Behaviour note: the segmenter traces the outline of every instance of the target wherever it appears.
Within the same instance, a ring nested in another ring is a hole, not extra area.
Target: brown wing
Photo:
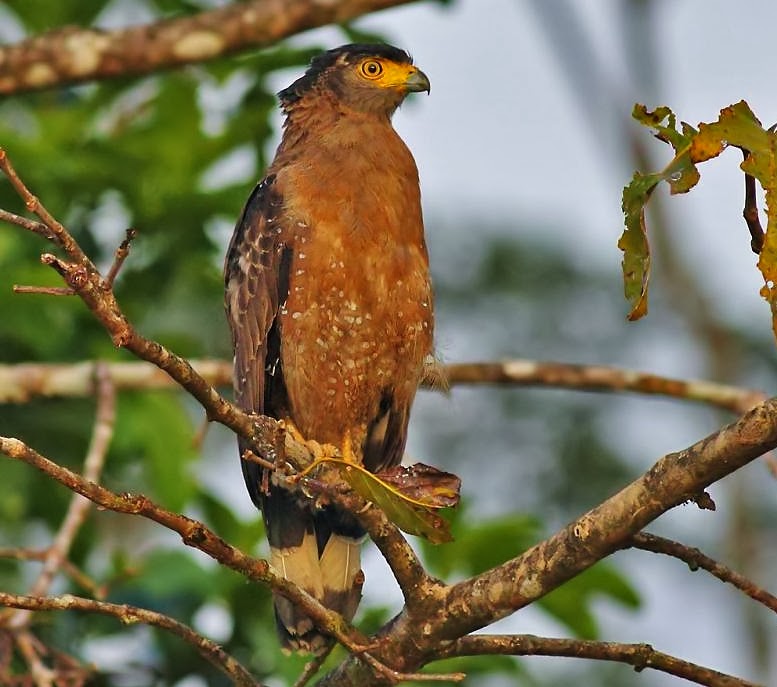
[[[236,403],[246,411],[278,417],[285,405],[285,390],[280,360],[280,342],[277,315],[288,294],[288,268],[291,252],[285,243],[281,218],[282,198],[276,186],[274,175],[270,175],[255,187],[246,204],[236,226],[229,246],[225,263],[226,309],[233,340],[234,356],[234,387]],[[252,500],[261,507],[260,483],[262,475],[260,466],[248,461],[241,461],[243,472]],[[240,442],[241,455],[247,446]]]

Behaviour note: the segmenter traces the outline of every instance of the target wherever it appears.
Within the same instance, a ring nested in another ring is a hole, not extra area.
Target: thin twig
[[[638,671],[649,668],[670,674],[709,687],[757,687],[754,683],[731,676],[675,657],[658,651],[648,644],[627,644],[577,639],[567,639],[540,637],[532,635],[479,635],[468,635],[450,643],[439,654],[440,658],[459,656],[492,655],[496,654],[522,656],[534,655],[585,658],[626,663]]]
[[[410,673],[393,670],[368,653],[363,653],[360,656],[377,674],[387,679],[390,683],[395,685],[404,682],[412,681],[417,682],[461,682],[466,678],[466,674],[461,672],[444,674],[411,672]]]
[[[630,547],[674,557],[685,562],[692,571],[702,568],[720,580],[732,585],[756,601],[777,613],[777,597],[757,585],[752,581],[702,553],[699,549],[687,546],[677,542],[652,534],[642,532],[634,535],[631,540],[625,544],[624,548]]]
[[[759,255],[763,247],[765,236],[760,220],[756,196],[756,188],[755,179],[752,175],[745,173],[744,178],[745,192],[743,216],[751,236],[751,249],[755,254]],[[741,148],[743,156],[746,161],[751,152]]]
[[[262,687],[240,663],[217,644],[196,632],[188,626],[164,614],[131,605],[110,603],[69,595],[46,597],[23,595],[16,595],[0,592],[0,605],[9,607],[34,611],[74,610],[101,614],[115,617],[125,624],[141,623],[161,628],[177,636],[197,649],[202,656],[223,673],[243,687]]]
[[[0,146],[0,168],[28,209],[35,214],[50,232],[49,239],[64,250],[70,260],[63,260],[50,253],[41,254],[41,262],[55,269],[79,296],[110,335],[114,344],[129,350],[138,357],[154,364],[166,372],[203,405],[209,419],[220,422],[259,447],[272,451],[278,429],[275,421],[264,416],[256,416],[245,412],[219,395],[216,390],[197,374],[186,360],[168,350],[158,343],[141,336],[130,323],[119,306],[111,287],[65,227],[55,218],[26,186],[19,176],[8,158],[6,151]]]
[[[126,231],[125,239],[121,242],[115,253],[114,260],[105,279],[106,284],[110,287],[112,287],[119,272],[129,254],[131,243],[137,235],[137,231],[133,228],[128,228]]]
[[[97,408],[91,441],[84,463],[83,479],[93,483],[98,483],[112,436],[115,419],[115,393],[106,366],[98,364],[96,368]],[[88,499],[78,494],[74,494],[64,518],[44,560],[43,568],[29,590],[30,596],[41,596],[47,594],[53,580],[67,558],[71,545],[87,516],[91,503]],[[27,625],[33,615],[28,611],[21,611],[8,621],[7,626],[17,629]]]
[[[12,288],[13,293],[18,294],[31,294],[57,296],[71,296],[75,295],[75,291],[73,289],[66,287],[51,287],[27,285],[20,285],[14,284]]]
[[[334,649],[335,644],[331,641],[324,650],[312,658],[305,666],[301,674],[294,683],[292,687],[305,687],[313,676],[316,674]]]
[[[38,235],[48,240],[54,240],[54,236],[48,227],[44,224],[2,209],[0,209],[0,220],[18,226]]]
[[[91,262],[78,244],[64,227],[42,204],[39,199],[26,186],[17,173],[10,161],[4,148],[0,147],[0,169],[9,181],[24,203],[26,208],[36,216],[48,230],[47,234],[32,228],[32,223],[19,225],[41,234],[62,248],[74,260],[84,265],[91,264]],[[8,217],[13,213],[7,213],[0,217],[15,224],[20,223]]]
[[[22,630],[14,635],[14,640],[20,654],[29,669],[29,674],[33,681],[36,687],[55,687],[55,681],[58,676],[56,672],[47,666],[41,658],[42,648],[37,640],[32,633],[27,630]]]

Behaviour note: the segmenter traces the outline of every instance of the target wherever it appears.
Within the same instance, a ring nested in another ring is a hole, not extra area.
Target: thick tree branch
[[[681,452],[666,455],[641,477],[553,536],[512,561],[452,588],[446,612],[452,629],[456,628],[456,637],[471,632],[528,604],[608,555],[664,512],[680,504],[696,499],[708,486],[777,446],[777,399],[772,398],[753,409],[736,421]]]
[[[632,666],[638,671],[650,668],[692,681],[710,687],[758,687],[753,683],[697,665],[658,651],[648,644],[626,644],[575,639],[566,639],[539,637],[531,635],[491,635],[479,634],[465,636],[448,645],[442,653],[441,657],[482,655],[549,656],[583,658],[624,663]]]
[[[626,542],[624,548],[630,547],[674,557],[685,562],[692,571],[703,569],[722,581],[730,584],[773,611],[777,614],[777,597],[757,585],[753,581],[702,553],[699,549],[686,546],[677,542],[649,533],[639,533],[634,535],[630,541]]]
[[[407,3],[411,0],[253,0],[246,2],[234,2],[221,8],[185,17],[178,17],[149,24],[108,31],[70,26],[32,37],[15,45],[0,47],[0,95],[57,87],[91,80],[143,74],[222,57],[244,50],[265,47],[294,34],[326,24],[347,22],[364,14]]]
[[[407,608],[377,636],[381,647],[373,653],[385,663],[401,670],[414,670],[433,659],[441,646],[488,625],[526,606],[623,546],[650,522],[674,506],[696,499],[711,484],[777,446],[777,399],[773,398],[754,408],[736,421],[681,452],[666,455],[641,477],[554,535],[512,560],[469,580],[437,591],[438,596],[414,608]],[[351,687],[363,684],[367,678],[360,665],[349,659],[318,684]]]
[[[240,663],[217,644],[196,632],[188,626],[160,613],[131,605],[110,603],[69,595],[46,597],[30,595],[17,595],[0,592],[0,606],[22,609],[30,613],[40,611],[58,611],[63,610],[89,612],[112,616],[126,625],[140,623],[161,628],[177,636],[197,649],[199,653],[215,667],[241,687],[262,687]]]

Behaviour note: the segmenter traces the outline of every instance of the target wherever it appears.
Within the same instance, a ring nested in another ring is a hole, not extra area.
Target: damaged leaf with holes
[[[663,171],[646,175],[637,173],[623,192],[623,207],[626,227],[617,245],[624,251],[623,266],[625,294],[631,306],[629,320],[638,319],[646,314],[648,285],[650,272],[650,255],[645,218],[645,207],[652,193],[660,181],[668,181],[672,194],[688,192],[699,181],[699,173],[695,165],[717,157],[729,146],[737,147],[745,153],[740,168],[759,182],[765,193],[767,227],[759,256],[758,267],[765,281],[760,293],[771,306],[773,332],[777,338],[777,232],[775,219],[775,190],[777,186],[777,136],[772,129],[765,130],[745,100],[721,109],[717,122],[699,124],[698,130],[683,123],[681,131],[676,128],[675,115],[665,106],[649,112],[642,104],[635,107],[633,115],[639,122],[654,129],[657,138],[671,145],[676,155]]]
[[[625,296],[631,307],[627,319],[636,321],[648,313],[648,289],[650,274],[651,260],[645,216],[645,207],[656,186],[662,181],[669,183],[671,193],[685,193],[699,181],[699,174],[690,156],[690,147],[697,130],[684,122],[678,130],[675,116],[669,108],[662,106],[651,112],[642,104],[634,107],[633,117],[642,124],[654,129],[656,138],[670,144],[676,155],[662,171],[646,175],[636,172],[630,184],[625,187],[622,198],[622,207],[625,219],[625,229],[617,245],[624,253],[622,264]]]

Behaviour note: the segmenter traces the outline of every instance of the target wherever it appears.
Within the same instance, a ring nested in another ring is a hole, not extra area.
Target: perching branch
[[[633,666],[637,672],[648,668],[667,673],[709,687],[758,687],[754,684],[689,662],[658,651],[648,644],[627,644],[576,639],[563,639],[540,637],[529,635],[493,635],[479,634],[462,637],[445,648],[441,655],[445,657],[483,655],[548,656],[584,658],[624,663]]]
[[[365,636],[344,620],[339,614],[328,609],[306,592],[274,571],[265,560],[252,558],[220,538],[202,523],[160,507],[144,496],[128,494],[119,495],[76,474],[44,457],[17,439],[0,437],[0,453],[31,465],[68,488],[104,508],[117,512],[145,517],[179,534],[183,542],[207,554],[223,565],[239,572],[249,579],[263,583],[286,597],[298,606],[316,623],[317,627],[334,638],[378,674],[386,676],[391,680],[421,679],[418,675],[393,670],[369,652],[372,646]],[[409,547],[393,525],[375,507],[368,507],[358,496],[353,496],[361,507],[360,519],[367,513],[373,513],[365,518],[367,523],[377,522],[386,530],[385,535],[389,547],[399,547],[399,553],[408,558],[405,549],[411,552],[414,565],[423,570]],[[460,674],[426,675],[422,679],[431,681],[464,679]],[[396,542],[396,537],[402,539],[403,547]],[[428,578],[425,573],[420,585]]]
[[[0,96],[94,80],[144,74],[223,57],[240,51],[265,47],[294,34],[325,24],[346,22],[365,14],[406,3],[410,0],[340,0],[325,2],[318,0],[253,0],[246,2],[234,2],[217,9],[116,30],[89,29],[71,26],[57,29],[25,40],[17,44],[0,48]]]
[[[661,554],[669,555],[685,562],[692,571],[703,569],[722,581],[732,585],[756,601],[777,613],[777,597],[757,585],[752,581],[702,553],[699,549],[686,546],[680,543],[655,535],[642,532],[633,536],[630,542],[627,542],[624,548],[630,547]]]
[[[142,623],[160,628],[177,636],[197,649],[199,653],[215,667],[241,687],[262,687],[233,656],[224,651],[218,644],[196,632],[188,626],[166,615],[146,609],[125,604],[117,604],[84,598],[67,594],[53,597],[30,595],[17,595],[0,592],[0,606],[22,609],[29,613],[41,611],[59,611],[64,610],[97,613],[114,617],[126,624]]]

